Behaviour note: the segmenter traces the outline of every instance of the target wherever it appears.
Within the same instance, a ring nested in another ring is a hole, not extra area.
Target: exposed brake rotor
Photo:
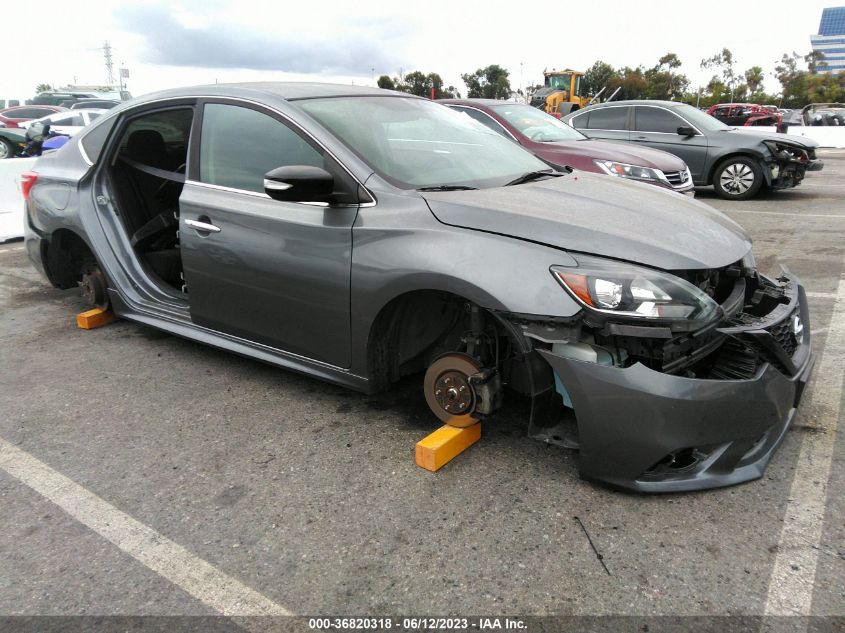
[[[437,359],[427,370],[424,379],[424,391],[426,400],[433,413],[444,422],[454,427],[468,427],[478,422],[479,418],[475,413],[477,398],[469,377],[480,372],[480,365],[473,359],[465,354],[447,354]]]
[[[82,279],[80,284],[83,296],[87,302],[96,307],[105,310],[109,308],[109,300],[107,290],[107,283],[104,275],[98,267],[93,266],[86,269],[82,276]]]

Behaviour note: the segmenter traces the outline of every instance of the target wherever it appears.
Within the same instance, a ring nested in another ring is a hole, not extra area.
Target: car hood
[[[718,268],[737,262],[750,250],[751,240],[740,226],[715,209],[679,194],[648,185],[584,172],[573,173],[555,178],[521,185],[478,190],[445,192],[427,192],[423,195],[436,218],[444,224],[494,233],[544,244],[568,250],[589,253],[643,264],[666,270],[704,269]]]
[[[738,127],[726,132],[717,132],[717,134],[723,133],[737,135],[747,136],[752,135],[760,140],[766,140],[790,143],[806,149],[814,149],[819,147],[819,143],[812,139],[796,135],[768,132],[770,131],[760,131],[753,126],[746,127]]]
[[[683,160],[672,154],[663,151],[621,142],[588,139],[581,140],[543,143],[535,150],[545,156],[560,152],[561,157],[577,155],[590,159],[609,160],[646,167],[659,169],[664,172],[674,172],[686,170],[686,165]]]
[[[14,139],[25,140],[25,130],[21,128],[0,128],[0,135],[4,136],[10,139]]]

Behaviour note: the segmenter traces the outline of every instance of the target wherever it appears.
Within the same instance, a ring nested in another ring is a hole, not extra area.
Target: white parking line
[[[845,215],[829,214],[796,213],[794,212],[781,212],[747,209],[725,208],[719,210],[725,213],[737,213],[762,214],[789,217],[815,218],[836,219],[845,219]]]
[[[828,493],[828,483],[832,462],[845,374],[845,365],[842,361],[845,350],[845,280],[840,280],[826,340],[821,359],[816,367],[805,407],[816,414],[818,431],[804,434],[787,505],[776,557],[769,583],[765,614],[776,616],[791,615],[810,616],[814,585]]]
[[[839,295],[835,292],[806,291],[806,297],[811,298],[836,299]]]
[[[96,495],[48,466],[23,450],[0,438],[0,468],[48,499],[77,520],[109,541],[144,565],[162,576],[222,615],[236,616],[292,615],[288,611],[268,598],[231,577],[159,533],[112,506]]]

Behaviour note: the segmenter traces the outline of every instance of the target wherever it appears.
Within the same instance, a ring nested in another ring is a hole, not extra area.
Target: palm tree
[[[754,66],[745,71],[744,75],[746,84],[748,88],[749,93],[756,94],[761,88],[764,77],[764,70],[759,66]]]

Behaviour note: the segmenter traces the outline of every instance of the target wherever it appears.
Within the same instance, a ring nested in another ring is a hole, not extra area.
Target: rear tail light
[[[20,175],[20,187],[24,200],[28,200],[30,192],[38,177],[37,173],[33,171],[26,171]]]

